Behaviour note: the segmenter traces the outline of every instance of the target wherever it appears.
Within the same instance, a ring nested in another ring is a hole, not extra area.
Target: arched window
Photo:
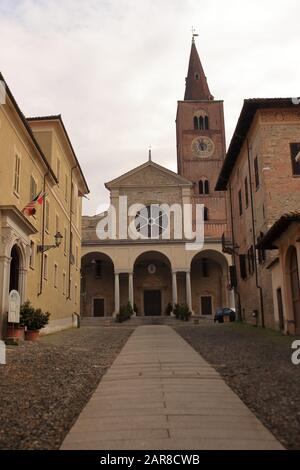
[[[206,180],[204,182],[204,194],[209,194],[209,182],[210,181]]]
[[[203,194],[204,192],[204,187],[203,182],[201,179],[199,182],[199,194]]]
[[[200,116],[199,119],[199,129],[202,130],[204,129],[204,120],[203,116]]]
[[[204,121],[205,127],[203,128],[208,129],[209,129],[209,120],[208,116],[205,116]]]
[[[204,207],[204,221],[208,221],[208,208],[206,207]]]
[[[194,116],[194,128],[195,130],[199,129],[199,118],[196,116]]]

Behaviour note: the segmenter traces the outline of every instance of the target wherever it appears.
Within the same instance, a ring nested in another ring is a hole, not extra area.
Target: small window
[[[300,143],[293,143],[291,144],[290,145],[291,155],[292,169],[293,175],[300,175]]]
[[[101,278],[102,274],[102,261],[100,260],[96,260],[95,269],[95,277],[97,278]]]
[[[30,181],[30,201],[33,201],[37,195],[37,184],[33,176],[31,174]]]
[[[238,195],[239,211],[239,215],[241,216],[243,212],[242,198],[242,194],[241,190],[239,190]]]
[[[68,202],[68,177],[66,173],[65,176],[65,201]]]
[[[258,188],[260,183],[259,178],[259,172],[258,161],[258,157],[255,157],[254,162],[254,170],[255,182],[255,186],[257,190]]]
[[[248,184],[248,178],[246,177],[244,181],[245,193],[245,202],[246,208],[248,208],[249,202]]]
[[[45,203],[45,229],[48,233],[49,232],[50,222],[50,205],[48,200],[46,200]]]
[[[199,129],[199,121],[197,116],[194,116],[194,121],[193,119],[194,125],[194,129],[197,130]]]
[[[63,295],[66,295],[66,274],[67,273],[63,272],[63,278],[62,278],[63,280],[62,285]]]
[[[79,286],[75,285],[74,290],[74,300],[76,306],[77,304],[77,302],[78,298],[77,300],[78,294],[78,287]]]
[[[35,245],[33,241],[31,241],[30,244],[30,251],[29,264],[30,268],[34,269],[35,261]]]
[[[16,154],[15,157],[15,161],[14,180],[14,186],[13,188],[15,193],[19,194],[20,186],[20,158],[18,154]]]
[[[58,233],[59,231],[59,218],[58,214],[56,214],[55,219],[55,233]]]
[[[64,253],[66,256],[67,250],[67,230],[68,229],[64,228],[64,239],[63,237],[64,243]]]
[[[76,245],[75,256],[75,262],[76,268],[78,268],[79,256],[79,249],[78,245]]]
[[[54,267],[54,287],[57,288],[58,276],[58,266],[55,262]]]
[[[239,256],[240,274],[240,275],[242,279],[246,279],[247,278],[246,261],[246,255],[242,254],[240,255]]]
[[[208,261],[207,259],[203,259],[202,262],[202,276],[205,277],[209,277],[208,266]]]
[[[198,80],[199,80],[199,75],[197,72],[195,75],[195,79]]]
[[[43,276],[46,281],[48,278],[48,255],[46,254],[44,254],[44,263]]]
[[[204,192],[205,194],[209,194],[209,182],[210,181],[206,180],[204,182]]]
[[[71,189],[71,210],[74,214],[75,206],[75,197],[74,186],[72,182]]]
[[[201,115],[199,118],[199,129],[202,130],[204,129],[204,119]]]
[[[254,250],[252,245],[249,249],[247,254],[248,258],[248,269],[249,275],[252,275],[254,271]]]
[[[204,221],[208,221],[208,208],[206,207],[204,207]]]
[[[60,178],[60,167],[61,163],[59,158],[57,158],[57,163],[56,172],[56,176],[59,184]]]
[[[72,297],[72,279],[70,279],[69,282],[69,298],[71,301]]]

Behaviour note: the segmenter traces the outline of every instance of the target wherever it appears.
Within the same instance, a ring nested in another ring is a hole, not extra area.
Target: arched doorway
[[[289,279],[291,295],[292,308],[295,324],[295,330],[296,334],[300,334],[300,289],[299,280],[298,261],[296,248],[293,246],[288,249],[288,261]]]
[[[172,283],[171,264],[169,259],[162,253],[154,251],[150,251],[142,254],[137,258],[134,264],[134,273],[133,277],[134,281],[134,296],[135,310],[138,315],[153,316],[168,315],[168,305],[172,303]]]
[[[81,262],[81,316],[98,317],[111,316],[114,311],[114,265],[110,257],[105,254],[96,252],[92,252],[83,256]]]
[[[196,315],[204,315],[206,316],[213,315],[218,308],[225,307],[230,307],[227,288],[228,282],[228,264],[226,259],[222,253],[212,250],[203,250],[194,256],[191,263],[191,276],[192,298],[192,304],[193,310]]]
[[[9,286],[9,291],[14,290],[20,291],[20,277],[21,259],[21,255],[19,247],[16,245],[14,245],[11,251],[10,275]]]

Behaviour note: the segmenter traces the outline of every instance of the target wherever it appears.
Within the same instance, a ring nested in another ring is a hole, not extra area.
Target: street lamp
[[[63,236],[59,231],[54,235],[54,239],[55,243],[52,245],[38,245],[37,247],[37,251],[40,252],[45,253],[43,252],[47,251],[52,248],[58,248],[61,244],[63,237]]]

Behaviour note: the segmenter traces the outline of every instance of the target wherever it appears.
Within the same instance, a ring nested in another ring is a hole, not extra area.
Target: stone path
[[[261,449],[266,450],[283,449],[283,447],[227,385],[217,372],[186,342],[170,326],[140,326],[134,332],[101,382],[63,442],[61,449],[132,450],[136,449],[155,450],[198,450]]]

